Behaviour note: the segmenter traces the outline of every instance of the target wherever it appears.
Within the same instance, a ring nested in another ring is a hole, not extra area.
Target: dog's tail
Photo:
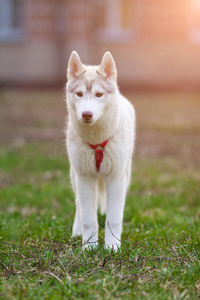
[[[106,191],[106,187],[105,182],[101,175],[98,174],[98,194],[97,198],[99,208],[100,206],[100,211],[102,215],[106,213],[107,203]]]

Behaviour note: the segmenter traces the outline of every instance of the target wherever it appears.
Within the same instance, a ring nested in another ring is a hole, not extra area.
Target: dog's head
[[[68,81],[67,86],[67,99],[69,108],[74,112],[74,116],[81,122],[88,124],[93,124],[100,119],[107,110],[113,106],[111,102],[115,101],[115,95],[118,90],[117,87],[117,72],[114,60],[110,52],[105,53],[99,66],[89,66],[83,65],[77,52],[73,51],[70,57],[68,65],[67,74]]]

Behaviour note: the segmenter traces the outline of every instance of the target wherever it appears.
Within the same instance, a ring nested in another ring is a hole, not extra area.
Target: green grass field
[[[80,238],[70,238],[75,210],[74,197],[69,178],[69,166],[65,153],[63,128],[65,120],[65,104],[63,100],[63,93],[53,92],[4,91],[0,93],[0,299],[200,299],[200,124],[200,93],[190,93],[128,94],[129,98],[135,104],[137,115],[137,138],[133,166],[132,182],[127,197],[125,209],[121,251],[116,253],[104,250],[103,245],[105,217],[99,215],[100,234],[99,239],[99,247],[94,251],[82,251]]]

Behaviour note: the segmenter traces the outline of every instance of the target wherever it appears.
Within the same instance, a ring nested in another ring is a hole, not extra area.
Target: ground
[[[99,248],[94,251],[82,251],[80,238],[70,238],[75,209],[74,198],[69,179],[69,165],[65,154],[64,133],[66,111],[63,92],[49,91],[6,91],[0,91],[0,250],[0,299],[196,299],[200,298],[200,160],[200,120],[199,116],[200,106],[200,93],[127,93],[126,95],[135,106],[137,115],[137,136],[135,153],[133,159],[133,169],[132,180],[128,194],[125,209],[121,251],[115,253],[103,249],[104,224],[106,218],[99,215],[100,233]]]

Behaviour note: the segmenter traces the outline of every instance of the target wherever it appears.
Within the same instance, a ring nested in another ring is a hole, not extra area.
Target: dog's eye
[[[100,98],[101,97],[103,96],[103,93],[97,92],[95,96]]]
[[[83,95],[83,93],[81,92],[76,92],[76,94],[78,97],[82,97]]]

